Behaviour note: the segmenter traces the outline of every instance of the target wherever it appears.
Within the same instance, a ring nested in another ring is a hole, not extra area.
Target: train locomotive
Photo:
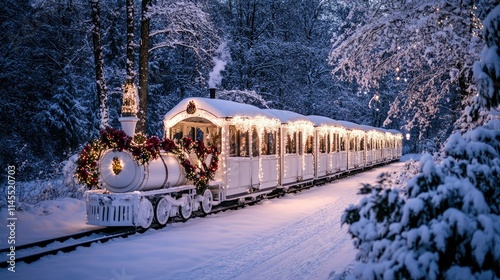
[[[329,181],[347,173],[398,160],[402,154],[402,134],[398,131],[366,126],[319,116],[306,116],[289,111],[270,109],[261,109],[254,106],[224,100],[204,98],[186,98],[164,116],[164,137],[177,142],[186,137],[216,147],[219,152],[218,167],[203,192],[199,192],[193,182],[188,179],[181,161],[188,159],[196,166],[203,160],[192,154],[185,154],[181,160],[178,155],[162,150],[159,156],[145,164],[139,164],[129,151],[106,150],[100,156],[98,162],[100,171],[99,180],[103,189],[86,191],[85,196],[88,224],[103,226],[133,226],[147,228],[153,223],[166,224],[169,218],[177,216],[187,220],[195,210],[210,214],[213,207],[225,202],[235,201],[241,203],[263,198],[274,192],[285,192],[291,188],[303,188],[321,181]],[[113,165],[118,162],[121,167],[119,173],[113,171]]]

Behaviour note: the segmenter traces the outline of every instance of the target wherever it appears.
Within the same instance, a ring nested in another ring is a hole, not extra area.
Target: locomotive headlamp
[[[122,162],[115,156],[112,161],[112,168],[113,172],[115,175],[119,175],[121,172],[123,168],[122,166]]]

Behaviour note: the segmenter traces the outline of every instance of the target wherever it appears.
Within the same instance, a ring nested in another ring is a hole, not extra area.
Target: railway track
[[[169,224],[179,222],[185,222],[181,217],[176,217],[169,220],[167,225],[152,224],[151,228],[145,229],[138,227],[130,227],[118,228],[114,227],[97,229],[83,232],[71,235],[54,238],[21,245],[15,247],[16,258],[15,261],[18,262],[32,263],[45,256],[54,255],[60,252],[67,253],[75,250],[79,247],[88,247],[94,243],[104,243],[112,239],[119,238],[126,238],[135,234],[141,234],[145,232],[149,229],[160,229],[165,227]],[[249,202],[245,204],[240,204],[222,205],[217,207],[208,215],[212,215],[221,212],[238,208],[255,202]],[[6,255],[10,252],[10,248],[2,248],[0,251],[0,268],[6,268],[9,264]],[[201,217],[207,215],[200,212],[193,212],[193,217]]]
[[[54,238],[22,245],[16,247],[16,263],[19,262],[31,263],[45,256],[54,255],[60,252],[67,253],[75,250],[79,247],[88,247],[92,244],[97,242],[104,243],[115,238],[126,238],[135,234],[141,234],[149,230],[138,227],[126,227],[122,228],[111,227],[107,228],[102,228],[83,232],[71,235]],[[213,208],[209,215],[213,215],[223,211],[232,210],[254,204],[263,199],[264,197],[256,200],[236,201],[220,204]],[[286,193],[296,193],[310,188],[314,186],[322,185],[327,183],[331,180],[326,181],[321,181],[298,188],[293,187],[287,190]],[[10,252],[9,248],[0,249],[0,268],[5,268],[9,266],[8,259],[2,259]],[[186,221],[179,217],[170,218],[166,225],[153,224],[149,229],[160,229],[166,227],[168,224]],[[270,199],[282,196],[285,194],[282,190],[277,192],[266,195],[264,199]],[[359,172],[347,172],[336,177],[335,180],[341,179],[355,175]],[[198,217],[202,217],[207,215],[200,212],[193,212],[192,218]]]

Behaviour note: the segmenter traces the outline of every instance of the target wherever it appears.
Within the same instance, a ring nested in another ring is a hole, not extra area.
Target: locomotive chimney
[[[215,99],[216,88],[211,88],[213,87],[209,88],[210,95],[210,99]]]

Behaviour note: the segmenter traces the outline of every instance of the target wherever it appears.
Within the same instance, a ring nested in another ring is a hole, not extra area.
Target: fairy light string
[[[85,185],[90,189],[98,188],[100,171],[98,162],[103,151],[110,149],[117,151],[127,151],[131,153],[136,161],[141,165],[147,164],[149,161],[157,159],[160,155],[161,151],[174,154],[178,159],[185,171],[187,179],[193,182],[199,194],[203,193],[208,186],[210,180],[213,180],[219,164],[219,152],[216,146],[211,146],[207,147],[202,141],[194,141],[188,137],[184,137],[177,145],[173,140],[167,139],[161,140],[156,136],[146,137],[142,134],[138,134],[133,137],[128,137],[124,131],[108,127],[100,132],[100,138],[92,141],[86,144],[80,153],[77,162],[77,167],[75,176],[81,184]],[[116,175],[120,174],[122,167],[118,160],[113,160],[113,170]],[[188,156],[192,154],[196,155],[198,162],[192,163]],[[210,160],[207,164],[207,159],[210,155]]]

